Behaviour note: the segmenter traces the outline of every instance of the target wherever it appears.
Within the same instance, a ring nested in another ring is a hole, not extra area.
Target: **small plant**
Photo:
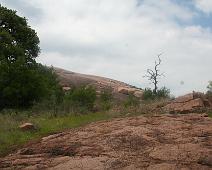
[[[166,88],[167,87],[164,87],[160,88],[157,92],[156,96],[158,97],[156,98],[169,98],[170,96],[170,89]]]
[[[74,88],[67,93],[66,94],[64,100],[66,103],[70,104],[71,107],[76,111],[83,113],[88,111],[92,111],[93,109],[96,98],[96,91],[93,87],[89,86],[90,87],[84,87]]]
[[[211,92],[212,94],[212,81],[209,81],[209,85],[207,86],[208,92]]]
[[[208,91],[206,93],[207,98],[211,101],[212,101],[212,81],[209,81],[209,85],[207,87]]]
[[[130,94],[127,99],[124,103],[124,107],[126,108],[131,107],[137,107],[139,104],[139,102],[138,98],[137,98],[131,94]]]
[[[105,90],[107,89],[103,90],[100,94],[100,106],[102,110],[109,110],[111,108],[112,102],[113,97],[112,94],[111,90]]]
[[[156,97],[155,96],[153,92],[150,88],[145,88],[143,94],[142,99],[145,100],[152,100]]]

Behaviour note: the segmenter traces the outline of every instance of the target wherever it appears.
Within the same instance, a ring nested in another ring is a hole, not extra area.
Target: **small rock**
[[[208,114],[206,113],[201,114],[202,117],[208,117]]]
[[[65,86],[64,88],[63,86],[63,91],[67,91],[71,90],[71,87],[67,86]]]
[[[35,126],[31,123],[25,123],[21,125],[20,124],[19,128],[24,131],[35,130]]]

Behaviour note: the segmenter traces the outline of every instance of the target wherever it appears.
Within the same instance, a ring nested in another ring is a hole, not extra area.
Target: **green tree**
[[[49,96],[52,91],[57,88],[57,84],[55,76],[51,69],[36,63],[35,59],[38,55],[40,51],[39,44],[39,39],[35,31],[28,26],[26,19],[16,15],[16,11],[14,11],[0,5],[0,108],[11,107],[27,107],[31,105],[35,102],[40,100],[45,97]]]
[[[35,31],[28,26],[27,23],[26,18],[23,18],[17,15],[16,16],[16,11],[10,10],[5,7],[0,6],[0,58],[1,56],[0,61],[3,62],[3,61],[11,64],[17,61],[22,62],[22,64],[27,64],[29,65],[36,62],[34,59],[39,55],[40,49],[38,45],[39,43],[39,39]]]

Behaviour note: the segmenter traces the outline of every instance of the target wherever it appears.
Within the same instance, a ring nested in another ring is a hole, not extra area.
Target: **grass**
[[[89,123],[98,121],[102,120],[106,120],[115,117],[121,117],[143,115],[161,114],[164,112],[159,109],[154,110],[159,106],[163,106],[166,101],[154,101],[152,102],[143,103],[138,107],[122,107],[124,106],[114,108],[109,111],[77,115],[69,114],[63,115],[65,114],[59,114],[56,116],[47,113],[43,114],[32,114],[32,111],[20,111],[17,113],[12,110],[8,110],[0,113],[0,157],[6,155],[16,149],[20,147],[25,143],[31,140],[35,140],[39,139],[44,136],[66,130],[67,129],[79,127],[85,125]],[[19,125],[26,122],[31,122],[36,126],[37,130],[29,132],[19,130]],[[212,119],[212,113],[211,111],[207,113]]]
[[[211,111],[209,112],[208,113],[208,117],[212,118],[212,111]]]
[[[27,113],[19,113],[17,114],[0,114],[0,156],[4,156],[25,143],[30,140],[33,140],[38,139],[49,134],[55,133],[63,130],[78,127],[89,123],[94,122],[101,120],[106,120],[114,116],[108,114],[102,113],[92,113],[84,115],[66,115],[55,117],[49,116],[48,114],[44,115],[31,116],[29,117]],[[20,124],[24,123],[25,122],[30,122],[34,124],[37,128],[39,130],[28,132],[26,132],[22,131],[18,128]]]

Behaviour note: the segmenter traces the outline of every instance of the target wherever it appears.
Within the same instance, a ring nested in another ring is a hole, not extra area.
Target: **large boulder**
[[[138,98],[142,98],[143,94],[143,91],[139,90],[140,91],[135,91],[133,95]]]
[[[118,87],[118,93],[119,93],[123,94],[128,95],[134,92],[131,90],[129,89],[131,88],[122,87]]]
[[[130,95],[131,94],[138,98],[141,98],[143,95],[143,91],[136,88],[127,87],[129,88],[123,87],[118,87],[118,93],[125,94],[126,95]]]
[[[212,104],[210,102],[203,93],[197,92],[192,92],[194,93],[190,93],[183,96],[181,96],[172,101],[164,107],[165,110],[171,113],[184,113],[195,112],[199,112],[203,111],[208,107],[212,107]]]

